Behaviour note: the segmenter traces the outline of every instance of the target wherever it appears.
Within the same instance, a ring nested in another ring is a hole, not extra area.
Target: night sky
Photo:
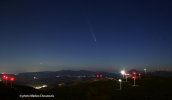
[[[135,69],[143,71],[146,66],[147,71],[153,71],[160,69],[172,71],[172,0],[0,0],[0,72],[12,73],[19,72],[51,71],[68,70],[79,70],[100,71],[115,72],[124,69],[126,70]]]

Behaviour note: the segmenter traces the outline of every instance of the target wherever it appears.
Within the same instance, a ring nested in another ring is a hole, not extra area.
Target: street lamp
[[[99,75],[97,75],[97,80],[99,77]]]
[[[136,78],[136,72],[133,72],[133,73],[135,76]]]
[[[146,68],[144,69],[145,71],[145,75],[146,73]]]
[[[123,69],[121,72],[122,76],[123,74],[123,80],[124,78],[125,71]]]
[[[5,85],[5,81],[6,77],[4,74],[3,78],[3,82]]]
[[[119,78],[120,86],[120,91],[122,89],[121,84],[122,80],[120,79]]]
[[[13,76],[10,80],[11,80],[11,89],[12,87],[12,81],[14,80]]]
[[[7,85],[7,81],[8,77],[7,76],[5,77],[6,81],[6,85]]]
[[[125,73],[126,79],[126,83],[127,81],[127,73]]]
[[[134,76],[132,77],[134,80],[134,87],[135,85],[135,77]]]
[[[102,79],[102,75],[100,75],[101,80]]]

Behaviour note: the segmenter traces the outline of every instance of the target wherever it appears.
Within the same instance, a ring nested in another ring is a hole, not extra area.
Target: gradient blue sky
[[[123,69],[129,70],[130,69],[135,69],[142,70],[146,67],[148,71],[161,69],[172,70],[172,0],[0,0],[0,71],[9,73],[31,71],[45,71],[74,70],[80,70],[101,71],[114,72]]]

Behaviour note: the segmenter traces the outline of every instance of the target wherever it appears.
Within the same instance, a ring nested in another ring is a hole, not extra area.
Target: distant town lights
[[[38,89],[43,88],[48,86],[46,85],[42,85],[44,86],[33,87],[36,89]]]

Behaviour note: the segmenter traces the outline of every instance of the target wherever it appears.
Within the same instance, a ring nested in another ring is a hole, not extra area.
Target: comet
[[[87,20],[88,24],[89,27],[93,37],[96,43],[96,38],[93,30],[89,21],[90,20]]]

